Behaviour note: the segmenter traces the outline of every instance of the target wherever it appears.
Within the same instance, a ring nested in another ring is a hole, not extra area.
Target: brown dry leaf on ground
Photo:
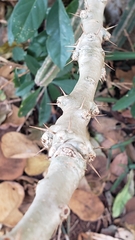
[[[128,229],[134,233],[134,238],[135,236],[135,197],[133,197],[126,203],[125,207],[126,213],[123,217],[121,217],[120,221],[122,225],[123,225]]]
[[[83,191],[84,190],[76,190],[73,194],[71,199],[69,203],[69,206],[73,212],[79,216],[79,218],[85,221],[95,221],[99,219],[102,215],[104,211],[104,206],[103,204],[97,196],[92,193]]]
[[[7,115],[11,113],[11,105],[9,104],[1,104],[1,101],[0,104],[0,124],[2,124],[5,120],[7,116]]]
[[[7,116],[7,118],[4,123],[0,126],[0,129],[6,129],[10,126],[17,127],[23,124],[24,124],[25,120],[25,117],[18,117],[18,114],[19,108],[14,105],[11,105],[11,108],[12,110],[9,116]]]
[[[35,156],[28,159],[27,160],[25,170],[24,170],[29,176],[33,176],[38,175],[44,172],[48,169],[50,162],[48,159],[47,155],[43,154],[41,154],[36,156]]]
[[[14,180],[18,177],[22,175],[24,169],[26,164],[26,159],[22,159],[6,158],[3,154],[0,146],[0,180]]]
[[[107,167],[107,158],[104,156],[96,156],[95,160],[92,163],[94,169],[90,168],[92,167],[88,165],[86,174],[86,178],[90,186],[91,190],[95,195],[100,196],[103,191],[105,185],[105,181],[109,178],[110,174],[109,168],[108,170]],[[94,170],[95,169],[97,171],[100,176],[100,178]]]
[[[15,96],[15,87],[13,82],[9,81],[5,78],[0,76],[0,87],[4,92],[6,95],[7,99],[11,99],[10,98]]]
[[[119,240],[119,238],[115,238],[107,235],[95,233],[93,232],[89,232],[87,233],[83,233],[79,234],[78,239],[79,240]]]
[[[11,65],[4,65],[6,66],[2,66],[0,69],[0,76],[1,76],[9,80],[13,79],[14,75],[13,71],[14,69],[15,68]]]
[[[116,73],[116,77],[119,79],[114,81],[116,82],[114,83],[118,84],[119,87],[120,85],[120,93],[123,94],[128,90],[131,88],[132,88],[133,82],[133,78],[135,74],[135,66],[133,66],[132,65],[131,70],[127,71],[124,71],[119,68],[116,68],[115,73]],[[124,81],[120,83],[121,78]]]
[[[99,133],[103,134],[103,135],[105,139],[101,143],[101,145],[104,149],[104,151],[108,149],[119,142],[123,141],[124,139],[124,133],[120,130],[122,129],[118,129],[117,123],[119,122],[113,118],[103,117],[100,118],[98,118],[96,119],[100,122],[98,123],[94,118],[91,122],[91,125],[94,130],[95,130]],[[112,150],[112,155],[113,157],[120,153],[120,149],[118,148]],[[121,126],[122,127],[126,126],[122,123]]]
[[[126,153],[127,152],[123,152],[119,154],[115,157],[110,165],[110,169],[111,173],[115,175],[117,179],[117,177],[118,177],[125,172],[125,168],[127,167],[128,161],[128,157]]]
[[[78,239],[79,240],[121,240],[119,239],[126,240],[134,240],[134,238],[133,234],[129,231],[123,228],[118,228],[116,233],[115,236],[115,237],[110,236],[108,235],[100,234],[92,232],[83,233],[79,234]]]
[[[4,134],[1,139],[1,148],[3,153],[5,157],[9,158],[28,158],[34,156],[39,150],[38,146],[27,138],[28,137],[18,132],[9,132],[5,134]]]
[[[16,225],[18,221],[22,218],[23,214],[18,210],[18,208],[21,204],[23,200],[24,196],[24,192],[23,187],[19,184],[15,182],[8,182],[8,181],[0,184],[0,222],[4,224],[12,227]]]

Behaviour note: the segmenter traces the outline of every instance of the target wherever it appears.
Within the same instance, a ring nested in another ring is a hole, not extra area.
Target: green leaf
[[[73,16],[73,14],[75,14],[78,8],[79,2],[78,0],[72,0],[66,8],[66,11],[71,19]]]
[[[134,141],[135,137],[133,137],[125,141],[119,143],[112,146],[111,149],[115,149],[124,147],[128,145]]]
[[[73,63],[71,63],[67,65],[57,74],[56,78],[64,78],[62,77],[68,73],[69,73],[71,77],[71,73],[70,72],[73,66]]]
[[[105,58],[106,58],[106,60],[116,61],[120,60],[124,60],[127,59],[125,60],[129,59],[127,60],[135,59],[135,53],[133,52],[112,52],[112,54],[107,54]]]
[[[38,61],[33,57],[27,54],[25,57],[25,60],[28,67],[32,74],[36,75],[37,72],[40,67],[40,65]]]
[[[39,27],[46,15],[47,5],[47,0],[41,0],[43,1],[35,0],[20,0],[16,5],[13,11],[12,16],[12,32],[14,35],[15,39],[18,43],[27,41],[30,38],[34,36],[35,32]]]
[[[21,117],[24,116],[28,115],[26,114],[28,113],[33,109],[36,104],[37,98],[39,94],[40,90],[40,88],[38,89],[34,92],[29,95],[24,101],[22,101],[19,111],[18,115]]]
[[[13,21],[12,16],[13,16],[12,13],[8,21],[8,28],[7,26],[8,34],[8,41],[9,45],[12,45],[14,41],[14,36],[12,30],[12,23]]]
[[[77,82],[76,80],[70,79],[61,80],[55,79],[52,83],[62,88],[62,90],[66,92],[68,94],[70,94],[73,89],[75,86]]]
[[[115,105],[114,105],[112,109],[113,111],[122,110],[128,107],[135,102],[135,88],[132,88],[128,93],[119,100],[117,101]]]
[[[126,176],[128,172],[128,168],[126,168],[125,172],[120,175],[116,180],[112,186],[110,190],[111,192],[115,191],[115,190],[120,184]]]
[[[48,87],[49,97],[50,95],[51,101],[53,101],[57,100],[57,98],[61,95],[60,90],[57,86],[51,83],[50,83]]]
[[[135,116],[135,102],[131,107],[131,113],[134,118]]]
[[[0,101],[2,101],[6,100],[6,96],[3,90],[0,90]]]
[[[14,47],[12,51],[13,57],[12,55],[13,59],[17,62],[20,61],[24,61],[24,58],[26,54],[24,50],[22,48],[18,47]]]
[[[39,109],[39,125],[41,126],[48,121],[49,118],[51,113],[51,106],[47,103],[50,103],[50,101],[49,97],[47,93],[47,91],[45,91],[44,95],[41,101]]]
[[[132,169],[128,175],[128,179],[127,183],[120,193],[117,195],[114,201],[112,211],[112,215],[115,219],[117,217],[123,212],[125,204],[133,197],[134,193],[134,174]]]
[[[117,101],[117,99],[109,97],[98,97],[94,100],[104,102],[113,103]]]
[[[29,52],[30,54],[31,55],[37,58],[38,57],[42,55],[40,54],[44,55],[44,59],[47,54],[46,43],[45,45],[47,37],[46,31],[43,31],[40,33],[35,37],[34,37],[29,46],[27,50],[28,54]]]
[[[47,17],[47,22],[46,29],[48,36],[49,34],[47,41],[47,47],[48,53],[50,56],[53,62],[61,69],[64,67],[71,54],[68,50],[67,46],[75,44],[74,43],[74,36],[70,20],[66,12],[62,2],[61,0],[56,0],[49,13]]]
[[[29,82],[25,82],[22,84],[21,85],[16,91],[16,95],[19,96],[21,96],[23,98],[28,94],[34,85],[34,81],[27,81]]]

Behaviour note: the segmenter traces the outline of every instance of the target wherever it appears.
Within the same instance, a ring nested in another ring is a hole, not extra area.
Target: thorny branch
[[[90,141],[87,126],[91,118],[96,116],[99,112],[98,107],[93,101],[98,81],[105,79],[105,73],[104,52],[101,45],[103,40],[109,40],[110,36],[106,29],[103,28],[103,14],[106,0],[85,0],[85,10],[81,11],[80,16],[82,24],[83,33],[75,47],[72,59],[78,61],[80,77],[77,84],[71,94],[58,97],[57,104],[63,111],[62,116],[57,120],[56,124],[47,129],[46,130],[42,137],[42,142],[45,148],[49,150],[50,166],[47,174],[39,183],[36,190],[36,196],[31,206],[22,219],[12,231],[8,235],[1,238],[0,239],[11,240],[35,240],[40,239],[45,240],[50,239],[60,223],[68,216],[69,212],[68,203],[79,182],[84,174],[86,167],[86,162],[92,162],[96,156]]]

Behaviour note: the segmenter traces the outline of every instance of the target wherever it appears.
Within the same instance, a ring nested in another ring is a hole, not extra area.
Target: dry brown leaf
[[[48,159],[47,155],[43,154],[39,155],[38,155],[31,158],[27,159],[26,167],[25,168],[25,172],[28,174],[26,175],[33,176],[38,175],[44,172],[48,169],[50,162]]]
[[[0,124],[4,122],[7,116],[7,113],[8,115],[11,111],[11,106],[8,104],[1,104],[0,102]]]
[[[26,160],[24,159],[17,159],[3,157],[5,156],[3,154],[0,147],[0,180],[13,180],[17,178],[22,175],[24,169],[26,164]]]
[[[125,172],[125,168],[127,167],[128,162],[128,158],[126,152],[121,152],[123,153],[118,154],[114,159],[112,163],[110,165],[110,169],[111,173],[117,176],[117,177],[124,173]]]
[[[97,117],[98,123],[94,118],[91,122],[91,124],[94,129],[99,133],[101,133],[105,134],[105,133],[113,130],[116,129],[116,124],[119,122],[113,118],[103,117]]]
[[[21,213],[17,213],[18,212],[18,208],[21,204],[23,200],[24,196],[24,191],[23,187],[19,184],[15,182],[8,182],[8,181],[0,184],[0,222],[11,226],[10,223],[14,223],[18,221],[16,220],[19,220],[21,216]],[[14,210],[17,215],[10,214],[14,212]],[[13,218],[14,216],[14,220]],[[7,222],[6,220],[7,218]]]
[[[93,232],[85,232],[87,233],[83,233],[79,234],[78,239],[79,240],[121,240],[119,238],[115,238],[107,235],[95,233]]]
[[[127,71],[124,71],[119,68],[116,68],[116,72],[114,73],[116,73],[116,77],[120,79],[123,79],[125,83],[126,82],[133,84],[133,78],[135,74],[135,67],[132,67],[131,70]],[[131,86],[132,88],[132,85]]]
[[[20,221],[23,216],[23,215],[18,209],[14,209],[14,210],[10,212],[11,213],[7,216],[8,217],[4,219],[2,223],[7,226],[12,227],[13,227]]]
[[[135,211],[132,211],[126,214],[121,218],[121,222],[125,224],[125,223],[129,225],[134,225],[135,228]]]
[[[104,156],[99,155],[97,156],[96,157],[92,163],[92,165],[96,170],[99,174],[103,182],[103,179],[106,179],[108,177],[109,171],[107,168],[108,162],[107,158]],[[88,182],[93,181],[99,181],[100,179],[96,172],[91,168],[91,165],[90,167],[88,163],[88,171],[85,173],[87,173],[86,177],[87,177]]]
[[[11,65],[4,65],[6,66],[2,66],[0,69],[0,76],[1,76],[9,80],[13,79],[14,75],[13,71],[14,69],[15,68]]]
[[[100,196],[103,191],[105,185],[105,181],[107,180],[110,175],[110,172],[108,168],[107,170],[107,158],[103,156],[96,156],[95,160],[92,163],[94,169],[90,168],[92,167],[88,165],[88,169],[86,173],[86,178],[90,186],[91,190],[95,195]],[[100,178],[94,170],[95,169],[97,171],[100,176]]]
[[[133,197],[126,203],[125,207],[126,209],[126,213],[128,213],[134,211],[135,211],[135,197]]]
[[[14,105],[11,105],[12,109],[12,112],[7,118],[0,128],[5,129],[6,129],[10,126],[17,127],[21,125],[25,122],[25,117],[18,117],[18,114],[19,108]]]
[[[127,155],[135,162],[135,147],[131,144],[133,143],[131,143],[127,145],[126,148]]]
[[[11,99],[10,98],[15,96],[15,87],[13,82],[9,81],[3,77],[0,76],[0,87],[4,92],[6,95],[7,99]]]
[[[104,211],[104,206],[102,202],[101,202],[99,198],[92,193],[83,191],[84,190],[76,190],[73,194],[71,199],[69,203],[69,206],[73,212],[79,216],[79,218],[85,221],[95,221],[99,219],[103,213]]]
[[[125,109],[127,110],[123,110],[121,113],[121,115],[125,118],[133,118],[132,113],[131,115],[131,110],[129,109]]]
[[[1,148],[3,153],[5,157],[9,158],[28,158],[34,156],[39,150],[39,149],[36,144],[35,144],[27,138],[28,137],[18,132],[7,132],[9,133],[4,134],[1,139]]]

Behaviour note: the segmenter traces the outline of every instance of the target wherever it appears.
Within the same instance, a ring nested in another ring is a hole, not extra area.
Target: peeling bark
[[[103,27],[103,14],[106,0],[85,0],[85,10],[81,11],[80,16],[82,24],[83,33],[75,47],[72,59],[78,61],[80,77],[77,84],[71,94],[59,97],[57,101],[58,106],[63,110],[62,116],[57,120],[56,124],[47,129],[46,130],[42,137],[42,143],[49,151],[49,155],[51,162],[47,175],[39,183],[36,190],[36,196],[31,206],[22,219],[10,233],[0,239],[29,240],[35,240],[40,239],[45,240],[50,239],[60,223],[66,218],[69,213],[68,203],[72,195],[79,183],[85,172],[87,162],[93,161],[96,155],[90,142],[87,126],[91,118],[99,114],[98,106],[93,101],[97,85],[99,80],[105,79],[104,55],[105,55],[101,45],[103,40],[109,40],[110,35]]]

